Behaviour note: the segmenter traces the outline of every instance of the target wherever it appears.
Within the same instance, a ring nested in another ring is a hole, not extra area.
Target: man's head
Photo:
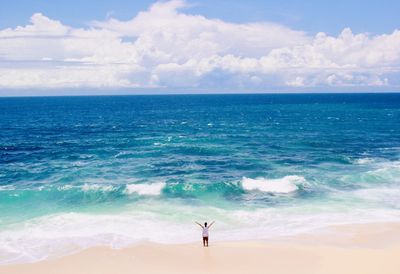
[[[207,222],[204,223],[205,227],[207,227]]]

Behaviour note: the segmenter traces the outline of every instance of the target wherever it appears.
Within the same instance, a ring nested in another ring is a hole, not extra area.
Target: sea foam
[[[15,186],[6,185],[4,186],[0,186],[0,191],[15,190]]]
[[[304,177],[300,176],[293,175],[291,176],[286,176],[282,178],[276,179],[268,179],[260,177],[255,179],[248,178],[244,176],[241,181],[243,189],[251,191],[252,190],[256,190],[264,192],[285,194],[294,192],[298,190],[298,185],[303,185],[307,182]]]
[[[354,161],[357,164],[362,165],[367,164],[374,163],[374,159],[370,158],[361,158]]]
[[[129,194],[136,193],[140,195],[156,196],[161,194],[162,190],[166,185],[166,183],[162,182],[156,182],[158,183],[144,184],[130,184],[126,185],[125,193]]]
[[[114,189],[114,187],[110,185],[92,184],[85,184],[82,186],[82,190],[86,192],[87,191],[105,191],[103,192],[113,191]]]

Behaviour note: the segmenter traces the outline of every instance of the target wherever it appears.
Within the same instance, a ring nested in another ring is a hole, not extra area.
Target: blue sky
[[[398,90],[400,71],[400,38],[399,1],[346,1],[342,0],[332,1],[257,1],[211,1],[207,0],[187,1],[175,0],[162,2],[117,0],[111,1],[94,0],[76,1],[21,0],[17,1],[2,1],[0,12],[0,95],[17,95],[28,89],[56,93],[66,89],[121,90],[173,90],[211,92],[222,90],[239,91],[253,90],[258,91],[351,90]]]

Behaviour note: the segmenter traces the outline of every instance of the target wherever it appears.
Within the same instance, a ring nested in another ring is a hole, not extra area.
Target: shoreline
[[[204,249],[199,243],[181,244],[166,244],[144,243],[121,249],[112,249],[108,247],[93,247],[74,254],[33,263],[6,265],[0,265],[0,273],[16,274],[25,273],[44,274],[49,273],[105,273],[230,273],[305,273],[347,273],[356,274],[381,273],[390,274],[399,273],[400,265],[398,258],[400,251],[400,223],[372,223],[366,224],[343,225],[332,227],[319,233],[312,233],[289,237],[282,237],[271,240],[249,241],[217,242],[210,241],[210,247]]]

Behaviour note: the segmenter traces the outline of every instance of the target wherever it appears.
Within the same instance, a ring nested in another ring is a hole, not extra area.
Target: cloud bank
[[[355,34],[347,27],[336,38],[322,32],[312,36],[302,31],[294,30],[279,24],[268,22],[237,24],[185,13],[187,5],[184,1],[174,0],[167,2],[157,2],[128,21],[113,19],[91,22],[86,28],[73,28],[39,13],[33,15],[28,25],[0,30],[0,89],[22,88],[168,88],[207,89],[230,88],[235,89],[280,87],[285,88],[324,87],[386,87],[397,86],[400,69],[400,31],[395,29],[392,33],[373,36],[365,33]]]

